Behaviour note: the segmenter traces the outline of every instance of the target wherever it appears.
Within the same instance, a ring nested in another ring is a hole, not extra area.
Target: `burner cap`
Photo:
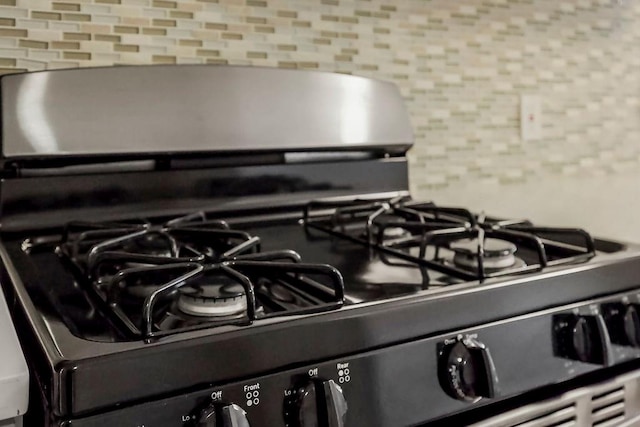
[[[524,262],[513,254],[517,251],[516,245],[508,241],[491,238],[484,239],[484,255],[482,258],[484,268],[489,271],[497,271],[509,268],[518,268],[524,266]],[[453,263],[457,266],[466,269],[476,270],[479,268],[478,257],[478,238],[474,239],[462,239],[455,241],[450,244],[450,249],[454,251]]]
[[[395,239],[398,238],[410,237],[412,233],[408,230],[402,227],[396,226],[398,227],[388,227],[384,229],[384,237],[389,238]]]
[[[516,245],[508,241],[494,238],[486,238],[484,241],[484,258],[507,257],[514,254],[517,249]],[[461,239],[450,243],[449,248],[458,254],[472,256],[478,256],[478,239],[473,239]]]
[[[142,254],[154,256],[169,257],[173,257],[173,252],[171,243],[167,236],[163,234],[149,232],[139,237],[124,242],[122,248],[123,251],[137,254]]]
[[[295,296],[286,288],[279,284],[275,283],[271,285],[270,284],[269,288],[269,294],[276,300],[281,302],[290,303],[294,303],[296,300]]]
[[[384,228],[383,237],[387,239],[397,239],[409,237],[411,236],[411,232],[407,229],[398,224],[406,222],[404,218],[398,216],[392,215],[387,215],[383,214],[375,219],[375,224],[381,227],[388,224],[390,225]]]
[[[188,315],[206,317],[220,317],[237,315],[245,312],[247,308],[247,303],[244,288],[238,283],[233,282],[231,283],[224,283],[198,284],[184,287],[179,289],[180,293],[177,305],[179,310]],[[228,281],[223,279],[222,282]]]

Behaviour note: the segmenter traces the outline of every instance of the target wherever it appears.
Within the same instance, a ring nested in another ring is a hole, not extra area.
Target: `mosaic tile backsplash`
[[[410,152],[412,190],[417,192],[471,181],[497,185],[528,181],[556,175],[604,175],[640,169],[640,0],[357,0],[205,0],[201,1],[143,0],[0,0],[0,73],[33,70],[125,64],[232,64],[324,70],[355,74],[393,81],[399,86],[407,102],[415,132],[416,145]],[[521,94],[538,94],[542,102],[542,138],[537,141],[521,141],[519,107]]]

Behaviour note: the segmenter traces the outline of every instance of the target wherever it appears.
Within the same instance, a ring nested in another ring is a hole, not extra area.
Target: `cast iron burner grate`
[[[303,263],[299,254],[291,250],[260,251],[260,238],[243,231],[231,229],[225,221],[208,219],[202,212],[158,224],[146,220],[112,223],[71,222],[67,225],[55,250],[71,263],[80,283],[101,301],[107,313],[124,331],[125,335],[147,338],[208,327],[226,325],[247,325],[258,319],[286,315],[298,315],[340,308],[344,301],[344,286],[342,277],[338,270],[326,264]],[[39,245],[36,241],[25,240],[23,250],[32,251]],[[53,242],[44,242],[48,247]]]
[[[483,280],[487,278],[542,270],[546,267],[587,261],[595,255],[595,244],[593,238],[583,229],[565,228],[537,227],[527,220],[505,220],[474,214],[463,208],[439,207],[432,203],[413,202],[408,195],[392,199],[376,200],[314,200],[305,207],[303,220],[308,234],[314,229],[372,246],[419,265],[465,280]]]

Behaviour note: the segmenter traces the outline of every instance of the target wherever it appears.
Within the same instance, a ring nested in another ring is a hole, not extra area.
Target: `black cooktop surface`
[[[6,248],[37,310],[61,321],[73,335],[83,339],[107,342],[129,341],[151,336],[226,325],[243,326],[257,319],[333,310],[340,307],[421,293],[427,294],[452,285],[475,282],[481,287],[484,277],[506,269],[509,274],[525,276],[550,264],[566,261],[570,264],[587,262],[596,255],[595,249],[613,252],[624,247],[590,240],[581,246],[580,241],[584,235],[573,230],[535,229],[537,238],[523,237],[522,227],[504,234],[508,240],[494,237],[497,221],[481,219],[489,225],[483,228],[473,223],[479,217],[457,210],[449,209],[439,217],[431,218],[433,205],[425,204],[419,225],[413,219],[415,205],[408,216],[391,212],[386,204],[384,216],[375,215],[374,229],[360,214],[364,211],[369,219],[370,206],[363,207],[358,201],[357,209],[348,212],[349,221],[336,220],[335,210],[304,222],[296,216],[256,217],[230,216],[223,220],[210,218],[201,213],[180,219],[110,223],[71,223],[63,232],[15,237],[5,240]],[[442,238],[441,231],[453,230],[453,237]],[[543,264],[541,260],[539,246],[545,247]],[[521,226],[523,222],[507,222],[507,226]],[[149,306],[149,297],[156,291],[155,301]],[[175,290],[165,286],[172,281]]]

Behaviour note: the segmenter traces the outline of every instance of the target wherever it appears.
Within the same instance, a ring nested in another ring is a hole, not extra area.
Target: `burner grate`
[[[476,215],[463,208],[439,207],[432,203],[418,203],[405,196],[393,199],[363,200],[318,200],[310,202],[304,209],[303,220],[308,233],[315,229],[340,238],[345,238],[375,247],[421,266],[465,280],[482,280],[493,277],[539,271],[551,266],[583,262],[595,256],[595,243],[591,236],[582,229],[537,227],[527,220],[505,220]],[[489,241],[502,243],[509,246],[515,245],[515,254],[496,255],[486,246]],[[458,248],[462,242],[475,248],[470,252],[462,253]]]
[[[51,247],[72,265],[79,282],[101,301],[104,308],[128,336],[148,338],[208,327],[226,325],[248,325],[258,319],[318,312],[339,308],[344,303],[344,284],[340,271],[328,265],[304,263],[297,252],[290,250],[261,251],[261,239],[243,231],[233,229],[224,221],[207,219],[205,214],[197,213],[158,224],[144,220],[122,223],[97,223],[75,222],[67,225],[59,241],[24,241],[22,247],[27,252]]]

